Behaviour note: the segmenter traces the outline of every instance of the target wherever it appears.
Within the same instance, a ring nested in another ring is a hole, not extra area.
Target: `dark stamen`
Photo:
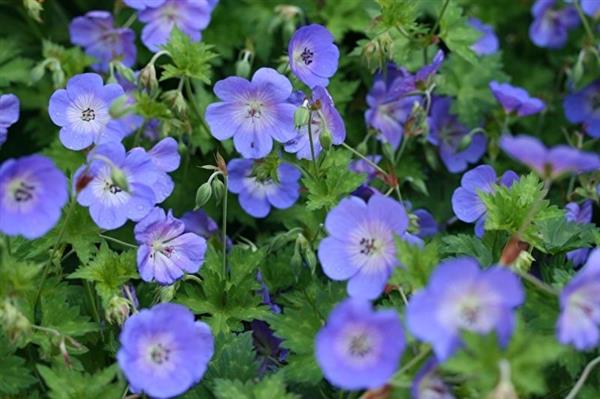
[[[314,52],[308,49],[309,48],[304,48],[300,56],[305,65],[310,65],[313,61]]]
[[[83,111],[82,110],[81,119],[84,121],[89,122],[93,120],[95,120],[95,112],[93,109],[89,108],[88,108]]]

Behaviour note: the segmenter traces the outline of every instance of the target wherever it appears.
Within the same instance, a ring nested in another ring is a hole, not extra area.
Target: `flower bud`
[[[0,325],[8,338],[12,342],[17,342],[29,335],[31,331],[31,324],[29,320],[13,305],[9,299],[7,299],[2,303],[0,303]]]
[[[151,92],[155,91],[158,87],[158,82],[156,74],[156,69],[153,63],[147,65],[140,71],[139,78],[139,82],[143,88],[147,88]]]
[[[124,172],[120,169],[116,167],[112,167],[111,170],[111,177],[112,183],[122,190],[126,192],[129,192],[129,187],[128,180]]]
[[[518,399],[517,393],[512,383],[511,377],[510,363],[504,359],[499,362],[500,374],[500,380],[498,384],[494,390],[488,394],[487,399]]]
[[[472,141],[472,136],[473,135],[469,134],[467,135],[466,135],[461,139],[457,148],[457,151],[460,152],[465,150],[471,145]]]
[[[162,98],[166,101],[167,105],[173,108],[176,112],[180,114],[186,111],[188,107],[187,103],[181,91],[176,89],[167,91],[162,94]]]
[[[322,147],[326,150],[330,148],[332,144],[332,137],[331,133],[328,128],[323,128],[319,136],[319,141]]]
[[[121,118],[129,113],[132,108],[127,105],[128,98],[124,94],[113,101],[109,109],[109,113],[112,118],[115,119]]]
[[[120,325],[122,325],[129,316],[130,314],[130,302],[125,297],[114,295],[110,300],[106,310],[106,318],[109,323],[114,323]]]
[[[212,182],[212,192],[216,202],[219,203],[223,197],[225,189],[225,187],[222,181],[217,178],[215,178]]]
[[[296,128],[297,129],[308,124],[310,116],[310,112],[307,107],[301,106],[296,109],[294,116],[294,124]]]
[[[200,208],[206,204],[210,199],[212,196],[212,190],[211,185],[207,182],[206,182],[199,187],[196,193],[195,201],[196,205],[194,209],[196,210]]]
[[[176,292],[176,284],[172,284],[172,285],[160,287],[160,302],[162,303],[171,302]]]

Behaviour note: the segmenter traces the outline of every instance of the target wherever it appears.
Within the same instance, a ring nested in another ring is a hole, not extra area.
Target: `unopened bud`
[[[127,96],[123,95],[113,101],[109,109],[110,116],[114,119],[118,119],[126,115],[131,111],[131,107],[127,105],[128,100]]]
[[[241,52],[240,59],[236,63],[236,75],[246,78],[250,75],[251,69],[251,61],[253,56],[251,51],[246,49]]]
[[[207,182],[206,182],[199,187],[196,193],[195,202],[196,204],[194,209],[196,210],[200,208],[206,204],[210,199],[212,196],[212,190],[211,185]]]
[[[215,156],[216,162],[216,164],[219,170],[226,176],[227,176],[227,167],[226,163],[224,159],[218,151]]]
[[[529,247],[529,244],[521,240],[517,237],[512,237],[507,243],[503,249],[501,255],[499,263],[503,265],[509,266],[516,262],[520,256],[522,252],[526,252]]]
[[[294,116],[294,124],[296,128],[297,129],[308,124],[309,123],[310,113],[309,109],[304,106],[301,106],[296,109]]]
[[[500,380],[498,384],[494,390],[488,394],[487,399],[518,399],[517,393],[512,383],[511,377],[510,363],[504,359],[499,362],[500,374]]]
[[[225,191],[225,187],[222,181],[217,178],[215,178],[212,182],[212,192],[216,202],[219,203],[225,194],[224,191]]]
[[[332,144],[332,136],[330,131],[326,128],[323,128],[319,136],[319,141],[322,147],[326,150],[330,148]]]
[[[140,72],[139,77],[139,81],[142,87],[147,88],[151,92],[155,91],[158,87],[158,82],[156,74],[156,70],[154,64],[147,64]]]
[[[164,286],[160,288],[160,299],[161,303],[171,302],[174,297],[176,290],[176,286],[177,285],[173,284],[168,286]]]
[[[176,112],[181,114],[186,111],[188,106],[184,97],[181,91],[176,89],[167,91],[162,94],[162,98],[166,101],[169,106],[173,108]]]
[[[122,191],[129,192],[129,186],[127,177],[124,172],[120,169],[116,167],[112,167],[111,170],[111,178],[113,185],[114,185],[121,189]]]
[[[121,296],[116,295],[111,298],[107,307],[106,312],[106,319],[111,323],[122,325],[129,316],[130,314],[130,301],[125,298]]]
[[[461,139],[457,148],[457,152],[458,150],[460,152],[465,150],[471,145],[472,141],[472,136],[471,134],[467,134]]]

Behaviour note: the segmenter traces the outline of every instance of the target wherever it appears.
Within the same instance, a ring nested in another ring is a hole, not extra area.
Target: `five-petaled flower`
[[[300,28],[295,32],[288,44],[288,52],[291,71],[304,83],[311,89],[317,86],[325,87],[329,84],[329,80],[335,73],[338,67],[339,51],[337,47],[334,43],[334,37],[325,27],[317,24],[312,24]]]
[[[349,280],[347,288],[349,296],[370,299],[376,299],[383,291],[386,283],[394,268],[398,266],[394,236],[401,236],[405,233],[408,226],[408,217],[402,204],[388,197],[378,194],[370,196],[368,203],[357,197],[351,197],[344,199],[334,208],[328,214],[325,221],[325,228],[329,235],[321,241],[318,251],[318,256],[324,272],[329,277],[334,280]]]
[[[406,317],[408,328],[415,337],[432,345],[438,360],[442,361],[451,356],[461,343],[460,332],[464,330],[481,334],[487,334],[495,331],[501,344],[506,345],[511,337],[514,326],[514,309],[523,303],[524,297],[524,290],[517,276],[507,269],[497,266],[482,271],[474,258],[463,257],[442,262],[430,276],[427,287],[415,293],[411,298],[406,311]]]
[[[501,105],[506,113],[514,113],[518,116],[525,117],[540,112],[546,107],[543,101],[537,98],[532,97],[522,88],[513,86],[507,83],[500,83],[493,81],[488,85],[494,96]]]
[[[37,238],[47,233],[58,221],[61,215],[61,210],[68,200],[68,187],[67,178],[54,164],[50,159],[40,155],[31,155],[16,159],[9,159],[0,164],[0,232],[7,235],[21,235],[29,239]]]
[[[112,119],[109,113],[109,109],[113,101],[124,94],[124,90],[120,85],[113,83],[104,85],[101,75],[90,73],[85,73],[73,76],[67,83],[66,89],[60,89],[54,92],[49,101],[49,111],[50,117],[55,124],[61,127],[59,137],[64,146],[72,150],[81,150],[93,144],[99,144],[114,141],[119,142],[128,132],[120,121]]]
[[[327,380],[334,385],[341,388],[351,390],[380,387],[388,381],[396,370],[405,347],[405,337],[399,317],[393,309],[374,311],[369,301],[351,298],[341,303],[334,308],[329,316],[326,324],[318,333],[316,337],[316,358]]]
[[[200,381],[214,352],[214,338],[208,325],[200,321],[195,321],[193,313],[182,305],[170,303],[162,303],[151,308],[142,310],[128,318],[119,337],[121,346],[117,354],[117,361],[129,383],[130,390],[135,393],[144,393],[153,398],[169,398],[180,395]]]
[[[214,92],[221,101],[208,106],[206,112],[206,120],[214,137],[222,141],[233,137],[234,145],[237,151],[241,153],[244,158],[262,158],[269,154],[273,146],[273,139],[283,143],[293,139],[296,134],[294,127],[294,115],[296,107],[287,100],[292,95],[292,86],[287,78],[271,68],[261,68],[254,73],[251,82],[241,77],[229,77],[216,83],[214,87]]]
[[[145,281],[156,281],[161,284],[171,284],[182,277],[184,272],[192,274],[198,271],[204,260],[204,255],[206,251],[206,239],[194,233],[186,232],[184,222],[172,216],[172,210],[165,214],[165,210],[156,207],[149,214],[136,224],[134,231],[136,240],[140,246],[137,252],[137,263],[141,278]]]

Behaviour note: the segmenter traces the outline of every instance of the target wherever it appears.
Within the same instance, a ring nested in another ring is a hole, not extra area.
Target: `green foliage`
[[[541,235],[542,243],[542,250],[552,255],[583,247],[589,247],[595,242],[594,233],[597,229],[590,224],[580,224],[566,221],[565,216],[560,216],[550,219],[537,220],[533,223]]]
[[[416,245],[412,245],[405,241],[400,239],[396,239],[396,248],[399,261],[405,267],[400,267],[395,269],[388,283],[407,287],[414,291],[426,285],[429,276],[433,270],[439,263],[439,245],[437,241],[433,241],[427,244],[422,248]]]
[[[563,212],[553,205],[545,198],[547,191],[542,183],[536,175],[530,174],[522,177],[509,188],[499,185],[494,193],[483,193],[479,194],[487,209],[487,215],[485,225],[485,230],[502,230],[507,232],[511,235],[518,234],[522,239],[540,250],[544,250],[543,239],[537,227],[546,220],[564,217]]]
[[[346,151],[332,149],[327,151],[325,156],[319,167],[320,172],[317,177],[313,175],[305,176],[302,180],[304,185],[308,191],[308,200],[306,205],[309,210],[330,209],[337,204],[339,200],[354,190],[365,178],[348,170],[348,166],[351,160],[351,154]]]
[[[36,382],[35,376],[33,376],[29,367],[25,365],[25,360],[19,356],[15,356],[10,346],[0,332],[0,370],[3,370],[0,374],[0,394],[5,395],[14,395],[24,390]]]
[[[118,368],[116,364],[92,374],[68,368],[60,368],[56,367],[52,368],[40,365],[36,366],[46,385],[51,389],[48,394],[50,399],[74,399],[87,398],[110,399],[121,397],[125,387],[124,383],[120,381],[116,381],[117,372]]]
[[[266,319],[277,336],[283,340],[282,346],[292,351],[288,359],[289,364],[284,370],[286,380],[314,384],[322,378],[322,374],[314,358],[314,337],[325,321],[327,316],[335,304],[341,300],[346,294],[343,285],[329,283],[325,285],[314,279],[307,287],[296,290],[292,293],[283,295],[281,299],[284,306],[282,314],[278,315],[272,314]]]
[[[190,38],[175,27],[172,33],[170,41],[164,46],[164,50],[168,51],[174,64],[163,65],[163,72],[160,79],[164,80],[172,78],[186,78],[197,79],[207,84],[211,83],[211,66],[210,62],[217,56],[212,50],[212,46],[202,42],[192,42]]]
[[[84,265],[80,266],[75,272],[69,275],[69,279],[82,279],[94,283],[96,290],[102,301],[105,308],[114,296],[120,296],[122,286],[131,279],[139,277],[136,270],[136,255],[134,251],[127,251],[122,253],[118,253],[111,250],[106,243],[103,243],[93,260]]]
[[[29,80],[29,71],[33,62],[29,59],[21,56],[22,50],[18,41],[7,38],[0,38],[0,88],[6,87],[12,83],[27,83]]]
[[[486,266],[491,265],[494,261],[493,254],[482,240],[473,236],[465,234],[460,234],[456,235],[451,235],[443,237],[442,240],[443,245],[441,251],[444,254],[448,256],[453,255],[455,256],[460,255],[475,257],[481,265]]]
[[[485,336],[469,333],[463,333],[464,347],[442,366],[443,370],[461,375],[469,379],[469,386],[477,388],[481,398],[486,396],[497,384],[500,378],[500,363],[505,360],[509,363],[511,380],[518,392],[523,395],[538,394],[544,394],[546,385],[544,370],[549,364],[557,360],[565,352],[565,348],[559,345],[553,336],[539,335],[528,330],[521,324],[517,329],[507,348],[503,350],[499,347],[496,336],[492,334]]]
[[[300,396],[286,391],[286,387],[284,382],[283,375],[280,373],[267,376],[256,384],[247,383],[245,384],[238,380],[229,380],[219,379],[215,381],[215,388],[214,392],[217,399],[269,399],[273,398],[288,399],[299,399]]]
[[[238,245],[233,247],[228,255],[228,278],[223,273],[221,254],[209,247],[204,265],[200,271],[202,282],[201,286],[189,284],[184,285],[182,293],[177,295],[175,301],[184,304],[197,314],[208,314],[206,321],[211,327],[215,334],[225,333],[242,330],[242,321],[249,321],[255,319],[263,319],[269,313],[266,307],[261,304],[261,298],[258,293],[260,285],[256,279],[256,273],[259,266],[264,260],[265,253],[263,249],[255,250]]]
[[[444,13],[439,23],[440,29],[439,35],[450,50],[472,65],[478,64],[478,60],[474,52],[470,47],[475,43],[481,34],[469,25],[466,16],[463,15],[462,8],[452,1],[447,1],[446,8]]]

